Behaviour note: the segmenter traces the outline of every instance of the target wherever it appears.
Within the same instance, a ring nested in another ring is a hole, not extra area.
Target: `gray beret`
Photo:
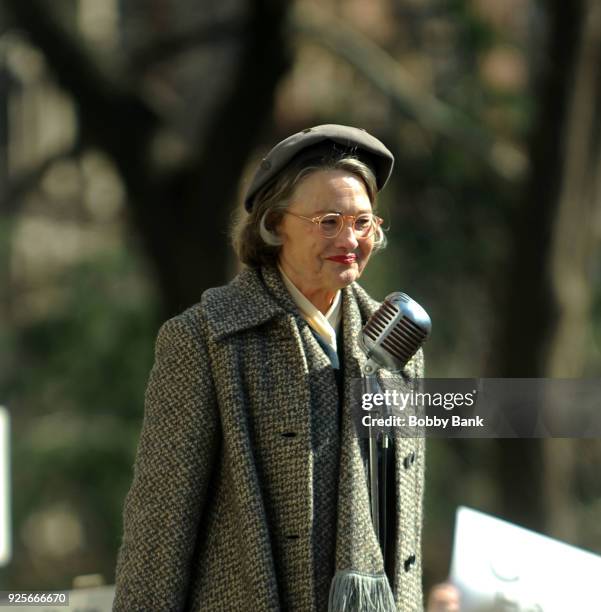
[[[287,138],[279,143],[264,157],[255,173],[245,196],[244,204],[247,211],[252,210],[254,198],[258,191],[266,185],[296,157],[300,154],[320,144],[317,148],[323,157],[328,151],[346,153],[355,156],[371,168],[375,175],[378,192],[384,187],[392,171],[394,160],[392,153],[377,139],[364,130],[348,126],[332,124],[326,124],[303,130]]]

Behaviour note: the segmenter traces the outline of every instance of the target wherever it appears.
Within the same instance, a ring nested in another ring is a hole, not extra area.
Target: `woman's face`
[[[279,257],[280,264],[287,275],[302,293],[317,305],[311,297],[317,295],[320,302],[327,296],[331,301],[336,291],[348,285],[359,278],[365,267],[373,250],[374,236],[357,240],[350,220],[345,220],[344,227],[336,237],[328,238],[321,236],[317,225],[286,213],[277,229],[283,241]],[[298,184],[290,200],[289,211],[307,217],[313,217],[332,212],[355,216],[364,213],[372,213],[372,207],[365,185],[360,178],[344,170],[329,170],[312,172]]]

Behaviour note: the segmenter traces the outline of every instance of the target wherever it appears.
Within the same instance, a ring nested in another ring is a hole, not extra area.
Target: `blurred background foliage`
[[[5,0],[0,9],[0,400],[11,411],[12,425],[14,555],[0,575],[4,588],[65,588],[80,574],[98,573],[110,584],[120,537],[122,504],[129,482],[156,333],[161,322],[199,299],[203,289],[228,281],[238,269],[226,235],[230,219],[258,159],[277,141],[306,126],[332,122],[365,127],[391,147],[398,161],[392,181],[382,195],[379,206],[388,224],[389,247],[371,261],[362,283],[379,300],[392,290],[403,289],[428,309],[435,325],[427,353],[429,376],[596,376],[601,360],[601,291],[599,259],[599,163],[601,15],[596,2],[547,0],[138,0]],[[448,570],[454,511],[458,504],[467,504],[601,553],[599,464],[601,447],[596,440],[429,441],[424,549],[426,585],[444,578]]]

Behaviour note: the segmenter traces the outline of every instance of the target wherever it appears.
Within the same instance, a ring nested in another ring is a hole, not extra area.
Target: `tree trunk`
[[[601,6],[598,2],[589,0],[584,17],[584,26],[574,70],[575,78],[565,130],[565,161],[558,207],[552,234],[551,275],[551,288],[554,301],[557,306],[557,324],[550,337],[545,376],[551,378],[579,378],[583,376],[590,328],[592,273],[591,266],[596,245],[594,218],[601,194],[601,154],[599,133],[601,98]],[[576,542],[578,535],[578,514],[574,504],[575,493],[573,489],[576,459],[576,441],[568,439],[546,439],[545,444],[545,490],[548,508],[547,527],[551,535]]]
[[[578,46],[585,10],[582,0],[567,2],[554,0],[547,3],[548,29],[547,60],[540,77],[537,99],[538,113],[529,148],[531,171],[524,190],[524,198],[516,212],[510,229],[512,243],[510,264],[507,284],[497,287],[498,323],[495,346],[498,361],[491,375],[507,377],[540,377],[546,374],[546,357],[550,339],[557,323],[558,305],[551,284],[552,231],[558,214],[566,165],[565,131],[569,118],[569,108],[578,59]],[[544,529],[546,509],[543,482],[543,450],[540,440],[499,440],[499,480],[502,493],[503,513],[508,519],[532,528]]]

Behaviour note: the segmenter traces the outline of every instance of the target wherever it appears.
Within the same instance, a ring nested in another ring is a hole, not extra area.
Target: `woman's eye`
[[[367,216],[363,217],[358,217],[355,222],[355,226],[359,229],[364,229],[368,228],[371,224],[372,220],[370,216]]]
[[[321,224],[325,227],[336,227],[338,224],[338,219],[335,217],[326,217],[321,220]]]

